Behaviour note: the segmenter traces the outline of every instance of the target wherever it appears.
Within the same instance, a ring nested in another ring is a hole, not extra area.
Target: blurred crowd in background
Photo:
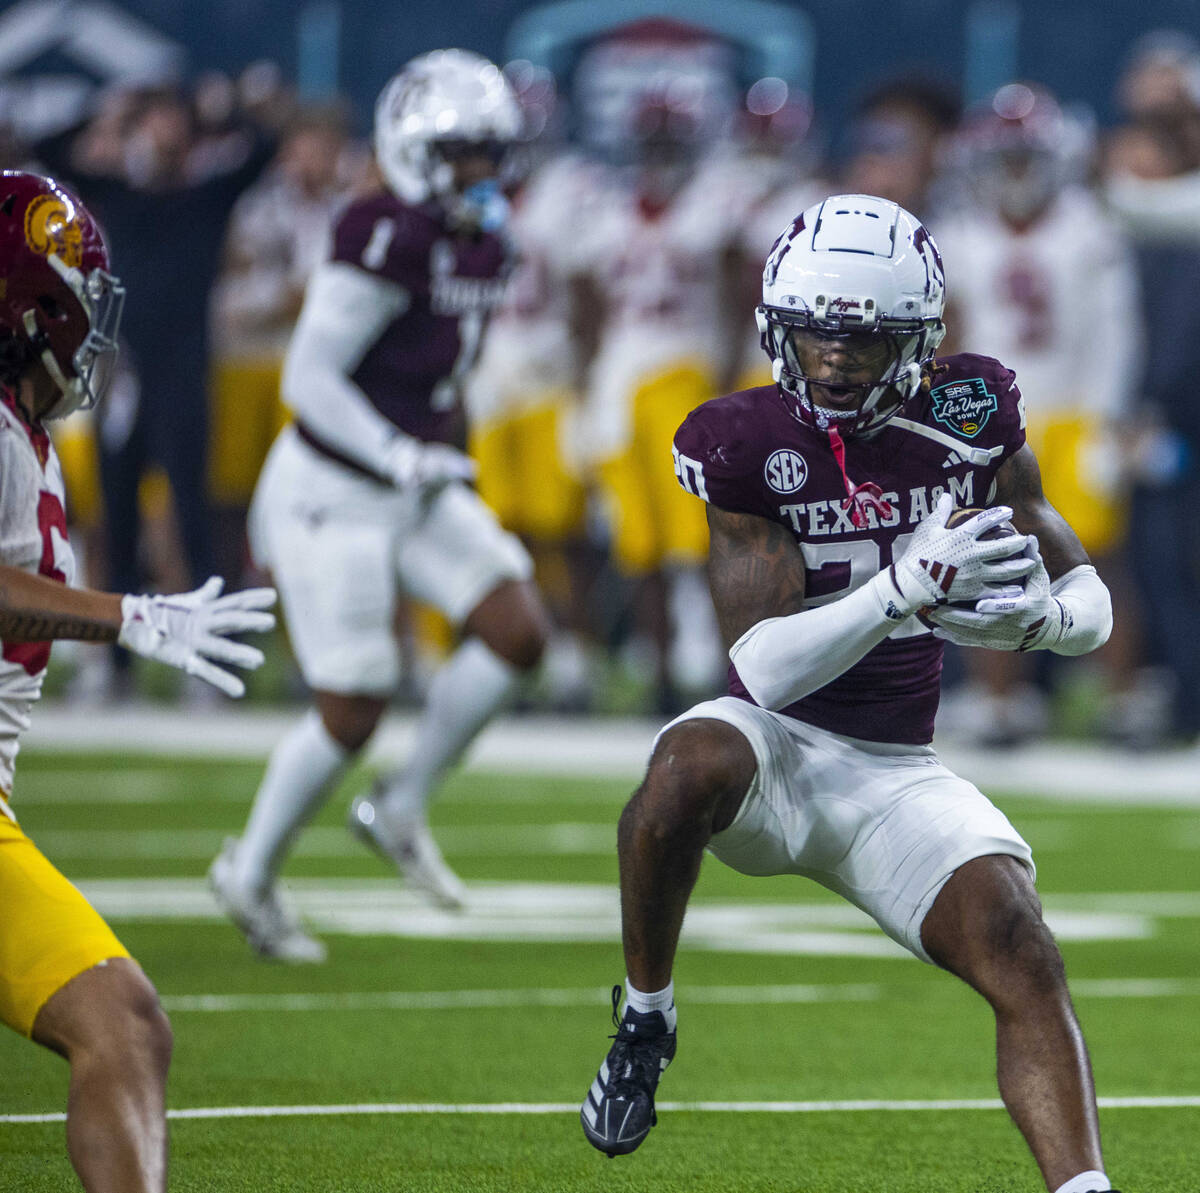
[[[1159,31],[1136,43],[1114,85],[1122,120],[1113,128],[1031,80],[1013,79],[979,104],[964,106],[952,85],[930,77],[877,79],[862,87],[847,136],[832,137],[816,98],[777,78],[740,79],[722,39],[675,23],[646,20],[593,40],[566,80],[524,60],[504,65],[527,121],[504,166],[516,257],[505,305],[488,327],[469,392],[480,492],[528,544],[559,629],[531,706],[563,711],[671,714],[724,684],[725,663],[704,584],[704,507],[674,483],[670,437],[688,410],[718,393],[772,381],[753,320],[762,265],[773,241],[806,206],[833,192],[866,192],[897,201],[925,222],[942,248],[949,298],[947,351],[996,356],[1017,373],[1048,495],[1076,528],[1114,595],[1118,631],[1093,663],[1074,663],[1067,681],[1046,660],[973,651],[951,655],[942,727],[1005,745],[1066,728],[1144,749],[1200,734],[1200,156],[1200,46],[1183,32]],[[33,144],[2,134],[3,165],[51,171],[75,188],[102,220],[127,294],[120,372],[99,408],[56,428],[86,583],[111,590],[184,590],[219,572],[232,588],[260,580],[245,545],[245,511],[270,441],[289,415],[278,398],[281,361],[333,214],[351,193],[376,184],[363,114],[342,101],[302,104],[277,65],[259,61],[235,78],[210,73],[186,87],[108,88],[83,123]],[[65,697],[83,702],[136,697],[139,681],[119,655],[85,648],[71,655]],[[449,635],[429,612],[398,609],[415,695]],[[285,660],[258,694],[287,697],[292,685]]]

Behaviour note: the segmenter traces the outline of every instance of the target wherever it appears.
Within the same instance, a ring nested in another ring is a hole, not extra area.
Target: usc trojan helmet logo
[[[44,256],[55,254],[70,268],[79,268],[82,261],[82,230],[75,216],[74,208],[57,194],[44,194],[34,199],[27,207],[24,224],[25,238],[31,249]]]

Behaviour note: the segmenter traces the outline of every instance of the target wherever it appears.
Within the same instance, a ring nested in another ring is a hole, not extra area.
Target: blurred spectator
[[[299,113],[285,132],[272,169],[236,200],[225,240],[224,265],[213,294],[213,332],[211,477],[218,570],[233,580],[242,569],[246,509],[268,449],[287,418],[278,390],[284,354],[301,306],[308,275],[325,254],[332,217],[353,184],[355,167],[341,110],[315,108]]]
[[[939,226],[937,237],[956,301],[947,313],[949,352],[976,352],[998,358],[1015,371],[1028,417],[1027,436],[1040,462],[1046,495],[1076,531],[1123,610],[1131,608],[1120,553],[1126,534],[1117,436],[1132,394],[1139,348],[1139,318],[1133,262],[1125,239],[1089,192],[1070,181],[1077,172],[1080,140],[1054,97],[1039,87],[1010,83],[967,118],[960,144],[962,165],[968,170],[976,202]],[[966,658],[977,689],[964,704],[989,738],[999,745],[1045,729],[1043,702],[1029,685],[1030,661],[1024,655],[968,650]],[[1123,702],[1133,698],[1137,652],[1135,618],[1125,614],[1102,653],[1112,691],[1114,733],[1132,720]]]
[[[844,168],[841,184],[843,192],[875,195],[894,201],[928,224],[938,213],[939,201],[935,185],[944,144],[957,128],[961,106],[951,90],[927,79],[903,78],[882,85],[860,102],[851,132],[851,155]]]
[[[1193,151],[1200,151],[1197,115],[1200,108],[1200,44],[1190,35],[1180,31],[1163,29],[1149,33],[1135,43],[1117,86],[1117,99],[1124,114],[1130,118],[1158,117],[1176,122],[1188,131]]]
[[[1133,484],[1130,513],[1130,556],[1147,616],[1146,630],[1152,658],[1173,677],[1171,731],[1191,739],[1200,733],[1200,527],[1195,514],[1200,505],[1200,394],[1194,381],[1200,370],[1200,211],[1195,210],[1191,229],[1182,222],[1173,238],[1160,227],[1135,242],[1146,329],[1145,363],[1128,441]],[[1148,188],[1171,183],[1195,168],[1191,148],[1171,116],[1158,113],[1138,118],[1112,134],[1104,164],[1109,196],[1118,183],[1135,180]],[[1146,227],[1134,209],[1128,221],[1135,234]]]
[[[150,464],[160,465],[169,480],[190,583],[199,583],[213,571],[214,561],[208,493],[208,305],[221,260],[221,248],[230,209],[238,195],[257,177],[272,155],[273,145],[248,123],[202,141],[191,102],[179,91],[162,89],[108,98],[95,119],[51,167],[75,178],[81,193],[101,218],[130,293],[123,324],[123,358],[135,381],[100,410],[99,440],[109,588],[132,591],[144,586],[139,550],[142,544],[139,485]]]
[[[1170,244],[1200,244],[1200,45],[1184,34],[1161,30],[1140,42],[1118,84],[1118,100],[1131,121],[1113,134],[1106,153],[1105,196],[1110,208],[1121,217],[1130,232],[1143,241],[1155,240]]]

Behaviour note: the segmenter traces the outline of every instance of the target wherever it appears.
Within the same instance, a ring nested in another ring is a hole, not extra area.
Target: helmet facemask
[[[870,434],[882,427],[919,388],[922,368],[932,357],[946,330],[940,320],[850,319],[832,313],[822,318],[811,312],[790,310],[763,305],[757,312],[764,347],[772,360],[773,376],[790,401],[788,405],[796,419],[825,431],[835,426],[844,437]]]
[[[375,118],[375,147],[377,161],[388,187],[406,203],[419,204],[433,200],[453,213],[478,184],[488,192],[473,204],[482,211],[491,193],[499,194],[498,180],[510,147],[521,132],[521,114],[515,95],[499,68],[480,56],[461,50],[433,51],[412,61],[386,85],[377,102]],[[470,157],[487,157],[495,167],[490,180],[460,184],[456,163]]]
[[[507,222],[508,206],[501,185],[510,156],[512,142],[498,138],[485,138],[478,140],[457,139],[432,141],[428,147],[431,187],[449,213],[451,223],[463,231],[499,231]],[[464,181],[462,172],[479,161],[489,163],[490,172],[471,170]]]
[[[76,411],[94,407],[107,388],[114,370],[118,346],[117,335],[126,291],[119,281],[105,270],[96,267],[85,276],[80,270],[67,266],[53,253],[46,259],[67,285],[81,308],[81,313],[62,310],[62,305],[51,300],[40,305],[40,312],[28,309],[23,318],[25,330],[41,362],[62,395],[41,417],[48,419],[61,419]],[[67,360],[61,346],[61,338],[48,325],[78,323],[85,321],[87,328]]]

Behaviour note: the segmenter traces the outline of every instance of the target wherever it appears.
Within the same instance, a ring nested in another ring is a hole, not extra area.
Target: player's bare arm
[[[731,513],[709,505],[707,511],[710,539],[708,571],[710,587],[722,637],[727,649],[755,624],[769,618],[784,616],[802,611],[805,588],[805,571],[803,558],[793,536],[782,526],[755,515]]]
[[[1034,451],[1026,444],[1001,466],[996,475],[996,501],[1013,509],[1012,523],[1022,533],[1036,535],[1048,575],[1055,580],[1078,566],[1088,564],[1090,560],[1075,532],[1049,502],[1043,491],[1040,469]]]
[[[0,639],[10,642],[30,642],[69,639],[94,642],[116,642],[122,623],[121,595],[70,588],[56,581],[0,564]]]

